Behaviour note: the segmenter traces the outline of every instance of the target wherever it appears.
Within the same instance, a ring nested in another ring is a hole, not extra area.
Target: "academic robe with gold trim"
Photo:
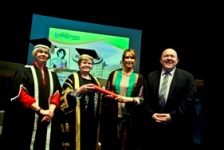
[[[100,86],[99,80],[91,75],[90,74],[91,80],[88,80],[81,77],[81,73],[79,70],[78,72],[70,75],[65,81],[62,87],[61,105],[61,109],[63,114],[61,118],[62,124],[61,122],[62,134],[62,145],[64,150],[94,150],[98,149],[99,137],[100,122],[99,122],[101,107],[100,109],[101,103],[101,95],[98,91],[94,91],[83,93],[78,97],[71,95],[71,92],[75,90],[85,84],[92,83],[98,86]]]

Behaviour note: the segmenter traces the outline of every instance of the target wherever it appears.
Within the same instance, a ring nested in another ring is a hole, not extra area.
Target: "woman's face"
[[[37,62],[46,62],[50,57],[49,50],[45,48],[41,47],[37,50],[37,51],[35,55],[35,58]]]
[[[124,67],[127,68],[133,68],[135,64],[135,59],[133,55],[129,52],[127,52],[124,58],[123,63]]]
[[[91,70],[93,65],[91,60],[84,59],[86,60],[82,60],[79,66],[79,68],[81,72],[85,72],[89,73]]]

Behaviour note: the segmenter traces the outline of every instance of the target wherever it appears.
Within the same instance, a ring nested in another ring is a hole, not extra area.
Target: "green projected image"
[[[77,49],[83,49],[83,53],[85,53],[85,50],[92,50],[96,52],[99,57],[100,58],[94,59],[94,66],[91,72],[91,74],[101,79],[107,79],[110,72],[121,67],[121,63],[123,51],[129,47],[129,37],[123,37],[110,35],[86,32],[82,32],[73,30],[62,29],[56,28],[49,28],[49,39],[56,47],[51,53],[51,59],[47,63],[47,67],[55,70],[58,74],[61,83],[63,83],[67,76],[71,74],[71,72],[79,70],[77,62],[80,55]]]
[[[50,16],[46,16],[38,14],[32,14],[32,22],[30,35],[30,39],[47,38],[57,47],[51,52],[51,59],[47,63],[47,67],[48,67],[57,73],[61,84],[63,84],[65,79],[69,75],[74,72],[78,70],[77,60],[80,58],[80,54],[77,50],[83,49],[83,51],[87,50],[95,51],[99,57],[96,59],[94,59],[94,65],[91,74],[99,78],[103,86],[106,81],[110,72],[116,69],[121,67],[121,58],[124,50],[128,48],[132,48],[136,50],[136,55],[137,61],[135,66],[135,70],[139,72],[140,64],[141,42],[142,34],[142,30],[130,28],[107,25],[95,23],[85,22],[63,18],[54,17]],[[29,47],[27,57],[27,64],[33,63],[34,59],[32,56],[33,45],[29,43]]]

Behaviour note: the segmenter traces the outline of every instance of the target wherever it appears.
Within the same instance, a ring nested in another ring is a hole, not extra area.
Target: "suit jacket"
[[[164,113],[170,113],[172,120],[178,120],[182,119],[183,116],[187,116],[193,112],[194,112],[194,108],[196,89],[194,78],[192,74],[184,70],[177,68],[176,68],[170,87],[170,89],[168,95],[167,102],[163,110],[161,111]],[[146,84],[147,115],[151,118],[154,112],[158,113],[161,112],[160,110],[158,93],[159,91],[159,86],[160,80],[161,70],[157,70],[152,72],[148,74],[146,81],[147,85]]]
[[[144,143],[152,142],[149,144],[145,144],[147,145],[153,146],[151,145],[169,148],[174,148],[174,147],[178,148],[179,144],[185,147],[189,147],[193,144],[194,120],[195,109],[194,109],[196,89],[194,78],[192,74],[186,71],[176,68],[173,77],[168,94],[167,101],[162,111],[160,110],[159,101],[159,95],[158,97],[160,78],[161,74],[161,70],[156,71],[149,73],[146,79],[146,91],[145,100],[147,104],[146,109],[147,127],[147,131],[150,131],[145,135],[149,136],[148,140]],[[158,123],[153,120],[151,116],[155,113],[169,113],[171,116],[171,121],[164,124]]]

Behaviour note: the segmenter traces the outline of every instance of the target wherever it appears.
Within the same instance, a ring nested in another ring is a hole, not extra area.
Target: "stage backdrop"
[[[34,14],[33,13],[31,31],[30,35],[30,39],[35,39],[47,37],[56,47],[51,53],[51,59],[47,62],[47,66],[53,70],[57,72],[61,85],[67,77],[69,75],[73,72],[77,71],[78,69],[77,61],[80,55],[76,49],[84,49],[96,51],[99,57],[99,58],[94,60],[94,67],[90,73],[99,78],[104,86],[110,72],[118,68],[122,67],[121,63],[123,51],[128,48],[132,48],[136,50],[137,54],[137,62],[135,68],[136,71],[139,71],[140,63],[141,43],[142,35],[142,31],[138,29],[135,29],[120,27],[91,23],[59,18]],[[63,58],[63,62],[67,62],[60,65],[54,65],[55,61],[57,61],[58,56],[57,52],[59,49],[63,49],[65,55]],[[34,60],[31,54],[34,46],[30,44],[28,52],[27,64],[31,64]]]

